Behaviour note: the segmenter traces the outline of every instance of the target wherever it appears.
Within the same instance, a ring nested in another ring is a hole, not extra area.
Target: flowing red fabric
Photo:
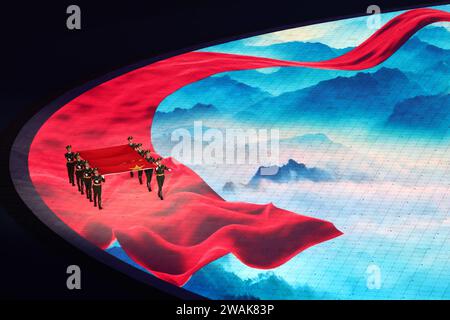
[[[226,201],[207,185],[203,179],[186,166],[171,159],[166,160],[173,171],[166,181],[164,188],[165,201],[160,201],[153,192],[149,192],[128,175],[115,175],[107,180],[103,196],[104,210],[100,212],[68,185],[63,155],[65,145],[69,143],[75,148],[96,148],[99,141],[105,146],[121,144],[130,135],[152,148],[150,135],[152,122],[156,108],[165,97],[188,84],[221,72],[269,67],[292,66],[350,70],[358,70],[373,67],[388,58],[417,30],[430,23],[450,20],[450,13],[431,9],[419,9],[409,11],[394,18],[358,47],[339,57],[324,62],[295,62],[239,55],[205,52],[192,52],[154,63],[117,77],[91,89],[66,104],[47,120],[35,136],[29,152],[29,170],[32,182],[46,204],[64,223],[101,248],[107,248],[114,240],[118,240],[123,249],[132,259],[155,275],[176,285],[183,285],[194,272],[208,263],[231,252],[245,264],[257,268],[275,268],[307,248],[342,234],[332,223],[280,209],[271,204],[265,205]],[[42,166],[49,159],[62,159],[51,165]]]
[[[132,148],[128,145],[117,146],[83,151],[78,151],[84,160],[88,160],[91,167],[96,167],[102,175],[142,170],[148,168],[155,168],[154,164],[147,161]]]

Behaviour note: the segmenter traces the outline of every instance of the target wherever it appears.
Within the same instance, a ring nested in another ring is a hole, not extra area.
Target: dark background
[[[169,295],[130,278],[119,272],[101,264],[70,245],[43,225],[26,207],[16,193],[9,177],[9,150],[18,132],[28,119],[42,107],[69,90],[107,73],[142,60],[198,48],[214,43],[281,28],[343,17],[365,14],[368,5],[377,4],[383,12],[435,4],[442,4],[449,1],[379,1],[303,1],[298,0],[246,1],[193,0],[177,1],[69,1],[61,0],[54,3],[46,1],[2,3],[0,24],[1,48],[0,147],[0,299],[172,299]],[[83,290],[66,290],[66,267],[74,263],[81,267]],[[69,31],[66,27],[66,7],[74,3],[81,7],[82,30]]]

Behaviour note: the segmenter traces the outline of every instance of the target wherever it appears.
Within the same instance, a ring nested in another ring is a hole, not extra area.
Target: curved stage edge
[[[235,70],[285,66],[313,67],[330,69],[355,70],[365,69],[378,64],[385,60],[396,50],[417,30],[427,24],[439,21],[450,21],[449,14],[431,12],[418,9],[417,13],[428,14],[427,18],[406,27],[403,34],[398,37],[393,37],[385,32],[380,32],[377,41],[369,39],[361,45],[351,54],[346,54],[337,58],[322,62],[294,62],[271,59],[212,53],[189,53],[162,60],[142,62],[138,66],[128,67],[94,81],[87,85],[72,91],[46,107],[29,121],[19,134],[11,151],[11,173],[16,189],[27,204],[43,222],[62,237],[97,259],[120,270],[140,280],[183,298],[198,298],[198,296],[136,269],[105,252],[100,247],[104,247],[111,242],[100,240],[96,246],[81,236],[58,218],[55,214],[42,199],[31,178],[30,166],[35,170],[40,167],[38,162],[43,158],[34,159],[29,157],[34,139],[48,119],[54,116],[58,117],[57,111],[66,104],[73,103],[76,99],[94,88],[98,88],[108,81],[119,81],[120,75],[128,75],[128,80],[134,77],[132,73],[143,68],[154,66],[175,59],[180,69],[184,69],[187,65],[194,64],[194,68],[202,68],[201,73],[197,70],[195,76],[187,75],[188,82],[182,81],[168,88],[160,89],[167,95],[158,97],[156,100],[144,102],[151,107],[140,107],[147,113],[134,116],[129,114],[128,123],[136,121],[140,127],[136,139],[148,144],[152,148],[150,137],[152,116],[147,114],[149,110],[154,113],[157,107],[164,97],[187,84],[220,72]],[[101,147],[121,143],[118,139],[121,133],[124,139],[128,134],[123,128],[117,127],[120,132],[103,136],[103,132],[95,132],[95,121],[90,129],[83,133],[67,128],[66,133],[76,138],[76,148],[86,149],[97,146],[97,141],[102,141]],[[316,239],[311,245],[339,236],[342,233],[325,223],[329,229],[321,239]],[[309,246],[294,249],[285,257],[275,264],[267,264],[268,269],[282,263]],[[65,142],[55,140],[49,142],[48,146],[54,146],[54,150],[51,156],[56,156]],[[394,47],[387,51],[384,46],[373,46],[392,38]],[[120,114],[118,119],[113,119],[109,125],[119,124],[124,114]],[[56,172],[61,172],[64,180],[64,167],[59,166]],[[372,57],[361,62],[363,55]],[[42,172],[34,171],[35,176],[39,176]],[[113,185],[117,185],[124,181],[118,180]],[[45,139],[51,140],[53,136],[45,136]],[[89,141],[91,136],[95,136],[95,141]],[[120,99],[120,94],[111,100]],[[170,201],[170,191],[167,201]],[[177,75],[184,75],[183,71]],[[133,99],[133,95],[126,98]],[[264,265],[263,262],[255,265]],[[84,146],[79,145],[84,141]],[[35,162],[30,164],[30,159]],[[275,207],[274,211],[280,210]]]
[[[171,284],[137,268],[110,254],[96,246],[92,243],[81,236],[58,218],[43,201],[34,186],[30,178],[28,163],[28,156],[30,147],[33,139],[39,129],[51,115],[67,103],[84,92],[120,75],[154,62],[165,59],[166,56],[143,61],[120,69],[98,78],[68,92],[43,108],[28,121],[17,136],[11,149],[10,158],[10,173],[16,190],[25,203],[38,218],[41,221],[53,232],[59,235],[63,240],[68,242],[93,258],[125,274],[138,281],[152,286],[179,298],[183,299],[192,300],[205,299],[205,297]]]

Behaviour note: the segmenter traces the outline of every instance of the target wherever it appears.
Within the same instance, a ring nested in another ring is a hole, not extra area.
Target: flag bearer
[[[74,152],[72,152],[72,147],[71,145],[67,145],[66,148],[67,152],[65,153],[66,163],[69,180],[69,184],[72,184],[72,186],[75,186],[75,181],[74,177],[75,169],[75,163],[76,161]]]
[[[165,177],[165,170],[170,171],[171,169],[161,163],[162,158],[157,158],[155,164],[156,162],[156,166],[155,171],[158,187],[158,197],[162,200],[163,200],[162,189],[164,183]]]
[[[83,171],[85,167],[85,161],[81,159],[80,155],[81,154],[77,153],[76,154],[75,170],[76,182],[78,187],[78,191],[82,193],[80,194],[84,194],[83,175]]]
[[[151,186],[151,181],[153,173],[153,168],[148,168],[144,170],[144,172],[146,176],[146,180],[148,191],[150,192],[152,191]],[[155,160],[152,156],[151,158],[151,154],[150,150],[146,150],[145,153],[145,160],[150,163],[153,164],[155,163]]]
[[[142,143],[137,143],[136,146],[135,150],[137,151],[139,155],[143,157],[145,154],[145,150],[142,149]],[[143,182],[143,170],[138,170],[138,176],[139,182],[142,186]]]
[[[105,181],[105,180],[104,176],[100,175],[98,169],[99,168],[94,168],[93,171],[92,182],[92,186],[94,197],[94,207],[97,207],[97,202],[99,210],[102,210],[102,197],[101,199],[102,193],[102,185]]]
[[[135,149],[136,148],[136,144],[133,142],[133,138],[134,137],[130,136],[126,139],[128,140],[128,144],[131,148]],[[130,171],[130,177],[134,177],[134,175],[133,171]]]
[[[92,182],[93,170],[94,169],[90,168],[90,165],[88,161],[85,161],[85,168],[83,171],[83,180],[85,188],[87,200],[88,198],[90,202],[94,201],[92,199]]]

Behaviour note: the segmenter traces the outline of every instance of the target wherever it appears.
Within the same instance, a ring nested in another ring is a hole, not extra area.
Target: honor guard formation
[[[94,203],[94,207],[98,207],[102,211],[102,186],[106,181],[104,176],[100,174],[99,168],[91,168],[89,162],[81,158],[80,154],[72,151],[72,146],[69,145],[65,147],[67,151],[65,154],[69,183],[73,186],[77,186],[79,192],[83,195],[85,194],[89,201]],[[165,178],[165,171],[170,171],[171,169],[161,163],[162,157],[155,158],[151,156],[151,150],[144,150],[141,143],[134,143],[132,135],[127,138],[128,142],[128,145],[132,148],[142,157],[148,162],[155,165],[155,168],[146,168],[142,170],[138,170],[137,173],[139,184],[143,185],[143,175],[145,172],[146,180],[146,186],[149,192],[152,192],[151,183],[153,172],[155,172],[158,188],[158,197],[163,201],[163,195],[162,190]],[[130,178],[134,177],[133,171],[130,171]]]
[[[129,135],[128,140],[128,145],[132,148],[141,156],[148,162],[154,164],[156,168],[149,168],[141,170],[138,170],[138,179],[140,184],[143,185],[143,173],[145,173],[146,179],[146,185],[149,192],[153,191],[152,190],[151,185],[152,176],[154,171],[155,171],[158,188],[158,197],[163,200],[162,190],[165,178],[165,171],[170,171],[171,169],[161,163],[162,158],[160,157],[155,159],[151,155],[151,150],[144,150],[141,143],[133,143],[133,137]],[[132,170],[130,174],[132,178],[134,176]]]

